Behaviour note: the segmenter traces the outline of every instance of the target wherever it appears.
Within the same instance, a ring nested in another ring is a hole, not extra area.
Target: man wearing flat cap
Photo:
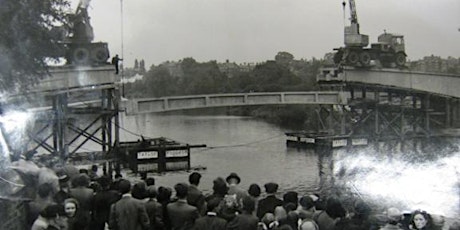
[[[278,206],[282,206],[284,202],[280,199],[276,197],[275,193],[276,193],[278,188],[278,184],[271,182],[264,185],[265,189],[265,190],[267,194],[265,198],[260,200],[258,206],[257,212],[257,216],[258,216],[260,220],[266,213],[274,213],[274,209]]]
[[[243,199],[248,196],[247,192],[239,187],[238,186],[238,185],[241,181],[240,177],[235,173],[233,171],[226,179],[227,184],[228,182],[229,189],[227,193],[228,195],[232,195],[236,194],[236,199],[239,205],[241,206],[242,202]]]

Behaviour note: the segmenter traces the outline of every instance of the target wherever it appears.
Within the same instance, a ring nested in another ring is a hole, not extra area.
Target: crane
[[[371,60],[380,62],[382,66],[389,67],[394,63],[396,66],[401,67],[405,65],[406,61],[406,56],[404,44],[404,39],[402,35],[397,35],[384,32],[385,33],[378,37],[378,42],[371,44],[371,48],[368,48],[369,42],[369,35],[361,34],[360,31],[356,7],[355,0],[348,0],[350,12],[350,25],[344,27],[344,47],[335,48],[336,52],[333,59],[336,64],[341,65],[345,65],[365,67],[369,67]],[[347,2],[343,1],[342,3],[344,11]]]

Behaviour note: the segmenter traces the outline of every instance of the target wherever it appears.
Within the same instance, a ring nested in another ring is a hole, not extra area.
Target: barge
[[[300,132],[290,132],[284,133],[287,137],[286,145],[289,147],[304,148],[324,147],[331,148],[336,148],[356,146],[367,146],[369,141],[367,137],[360,137],[348,135],[333,135],[323,132],[308,132],[302,131]]]
[[[148,172],[159,172],[183,170],[191,170],[190,159],[191,148],[203,148],[207,146],[203,144],[197,145],[184,144],[164,137],[159,138],[152,138],[133,141],[120,142],[117,153],[117,157],[135,173]]]

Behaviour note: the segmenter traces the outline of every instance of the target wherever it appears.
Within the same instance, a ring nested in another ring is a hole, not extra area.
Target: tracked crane
[[[93,42],[94,36],[88,13],[88,8],[91,0],[80,0],[80,1],[75,12],[68,15],[69,19],[69,23],[64,26],[53,28],[54,32],[59,34],[61,43],[64,44],[65,49],[63,53],[59,53],[66,59],[68,65],[99,65],[106,64],[109,57],[108,43],[102,42]]]
[[[406,62],[406,56],[404,42],[404,37],[401,35],[386,33],[386,31],[378,37],[378,42],[371,44],[370,48],[368,47],[369,43],[369,36],[360,33],[356,5],[354,0],[348,0],[349,4],[350,18],[350,25],[344,27],[344,47],[333,49],[337,51],[334,56],[334,62],[338,65],[343,65],[363,67],[369,67],[371,63],[371,59],[385,67],[392,67],[395,65],[398,67],[403,67]],[[345,12],[346,1],[342,3]]]

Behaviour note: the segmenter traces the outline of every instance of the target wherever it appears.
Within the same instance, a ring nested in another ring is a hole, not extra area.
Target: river
[[[134,117],[125,117],[123,126],[128,130],[132,130],[147,137],[167,137],[183,143],[196,144],[206,144],[208,148],[192,149],[191,158],[191,167],[203,166],[207,169],[200,172],[203,176],[200,187],[206,192],[210,192],[212,187],[212,181],[219,176],[224,178],[232,172],[236,172],[242,179],[241,186],[246,189],[252,183],[257,183],[262,186],[266,182],[277,182],[280,186],[280,191],[293,190],[303,192],[318,191],[319,181],[318,156],[311,150],[299,150],[287,148],[285,144],[284,130],[270,124],[247,117],[225,116],[156,116],[148,114]],[[187,182],[189,172],[166,173],[161,176],[156,176],[159,185],[173,186],[176,182]],[[121,138],[125,140],[134,140],[140,138],[121,128]]]
[[[151,114],[133,116],[123,116],[120,131],[121,140],[136,140],[141,137],[133,134],[141,134],[145,137],[167,137],[183,143],[196,144],[206,144],[207,148],[192,149],[191,158],[192,167],[205,166],[206,170],[200,171],[202,177],[200,188],[206,193],[211,193],[212,181],[217,177],[225,177],[235,171],[242,179],[240,186],[247,189],[251,183],[258,183],[261,187],[268,182],[277,182],[280,186],[279,193],[292,190],[302,194],[320,192],[334,184],[364,199],[384,206],[395,205],[406,212],[419,208],[454,217],[460,213],[460,202],[459,177],[460,153],[457,148],[442,157],[430,160],[423,159],[418,151],[404,154],[389,151],[388,146],[377,151],[372,147],[356,149],[342,149],[327,153],[319,153],[311,149],[298,149],[286,147],[285,130],[275,125],[249,117],[225,116],[192,116],[172,115],[162,116]],[[148,175],[156,177],[157,185],[173,187],[177,182],[187,182],[189,172],[181,171]]]

